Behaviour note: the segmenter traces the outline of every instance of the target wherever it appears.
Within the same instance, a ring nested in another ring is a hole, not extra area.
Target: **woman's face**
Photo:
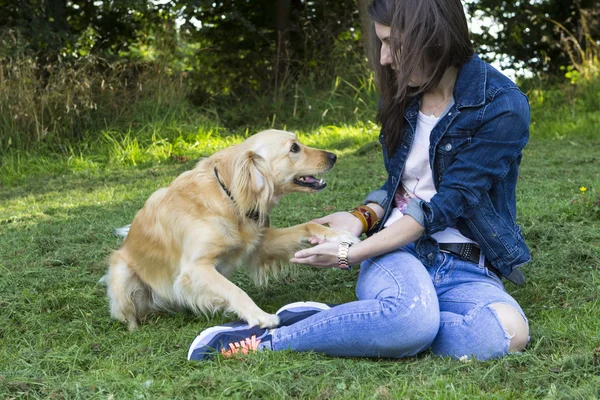
[[[391,27],[375,22],[375,31],[377,36],[381,42],[380,63],[383,66],[389,66],[395,70],[394,59],[390,45],[390,37]],[[423,75],[423,68],[419,68],[418,70],[414,71],[409,80],[409,86],[414,87],[419,86],[425,82],[425,79]]]

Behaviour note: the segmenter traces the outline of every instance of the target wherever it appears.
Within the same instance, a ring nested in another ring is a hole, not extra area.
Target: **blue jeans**
[[[472,356],[478,359],[498,358],[507,355],[511,337],[505,332],[490,304],[503,303],[515,308],[525,317],[520,306],[505,290],[500,279],[486,268],[471,262],[462,260],[450,254],[440,252],[435,264],[426,267],[415,257],[414,246],[410,246],[366,261],[362,263],[356,290],[358,300],[337,306],[313,315],[292,325],[274,330],[271,343],[273,350],[291,349],[298,351],[313,351],[336,356],[361,357],[384,357],[397,358],[415,355],[430,348],[434,354],[453,357]]]

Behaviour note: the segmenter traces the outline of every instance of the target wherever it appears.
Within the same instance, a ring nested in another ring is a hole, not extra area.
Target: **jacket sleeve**
[[[491,102],[482,110],[481,125],[473,136],[469,145],[457,154],[455,159],[445,172],[440,183],[438,191],[429,202],[414,198],[409,204],[406,212],[425,227],[425,233],[429,235],[455,225],[458,219],[470,217],[484,193],[488,192],[493,183],[503,179],[509,171],[512,165],[519,157],[529,138],[530,111],[526,96],[516,88],[499,89]]]
[[[388,203],[387,188],[386,190],[387,184],[387,180],[386,183],[379,189],[373,191],[368,194],[363,203],[365,205],[370,203],[374,203],[379,204],[382,208],[386,209]]]

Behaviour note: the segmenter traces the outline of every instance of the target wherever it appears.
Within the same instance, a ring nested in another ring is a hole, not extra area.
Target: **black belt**
[[[481,252],[480,247],[473,243],[440,243],[439,245],[440,251],[450,253],[455,255],[464,260],[473,262],[479,264]],[[502,274],[485,258],[484,266],[488,268],[492,272],[501,278]]]

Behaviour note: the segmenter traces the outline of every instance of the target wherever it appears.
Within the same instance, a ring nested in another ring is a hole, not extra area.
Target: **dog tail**
[[[124,238],[128,235],[131,225],[130,223],[129,225],[122,227],[113,229],[113,234],[118,237],[122,237]]]
[[[108,273],[103,278],[107,286],[107,292],[110,302],[110,311],[112,317],[123,322],[127,323],[130,331],[135,330],[138,326],[140,322],[152,308],[152,292],[149,287],[145,284],[129,266],[119,251],[115,251],[110,257]]]

